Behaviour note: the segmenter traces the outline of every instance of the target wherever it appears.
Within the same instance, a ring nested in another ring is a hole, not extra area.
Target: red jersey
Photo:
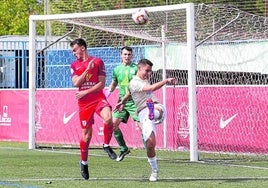
[[[71,75],[72,77],[76,75],[79,76],[85,71],[88,66],[89,63],[91,63],[91,67],[88,71],[87,73],[85,82],[78,88],[80,90],[79,91],[88,89],[92,87],[98,83],[98,76],[106,76],[105,66],[103,61],[99,58],[95,58],[91,56],[85,61],[77,60],[71,63]],[[101,99],[105,98],[104,93],[103,95],[103,90],[99,90],[98,92],[90,93],[83,97],[84,98],[79,99],[79,102],[85,103],[90,102],[92,102],[101,98]]]

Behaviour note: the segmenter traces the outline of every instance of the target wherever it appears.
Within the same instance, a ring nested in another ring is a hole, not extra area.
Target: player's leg
[[[156,154],[155,148],[156,144],[156,128],[154,122],[154,120],[149,120],[149,115],[148,117],[149,111],[147,107],[140,112],[139,113],[139,117],[138,115],[141,124],[142,134],[144,142],[145,142],[147,155],[149,164],[150,164],[152,171],[152,172],[149,179],[151,181],[157,181],[158,173],[158,168]]]
[[[146,148],[146,143],[143,138],[142,133],[142,124],[140,122],[139,118],[137,114],[137,109],[135,103],[133,102],[128,109],[128,112],[132,119],[135,123],[136,128],[137,126],[137,131],[138,129],[141,133],[141,136],[143,144],[144,144],[144,148]]]
[[[82,138],[80,142],[80,156],[81,160],[80,162],[81,174],[84,179],[89,179],[88,162],[88,155],[89,149],[88,151],[90,141],[92,137],[92,126],[89,127],[91,128],[88,128],[82,129]]]
[[[92,125],[94,121],[93,118],[94,110],[89,108],[86,110],[80,110],[79,116],[80,120],[80,125],[82,129],[82,138],[80,141],[80,164],[81,174],[84,179],[89,179],[88,162],[89,145],[92,137]]]
[[[158,175],[158,166],[157,161],[155,148],[156,144],[155,136],[154,132],[152,132],[149,138],[146,142],[146,149],[147,153],[148,161],[151,167],[152,171],[152,172],[149,179],[151,181],[157,181]]]
[[[104,141],[103,148],[106,153],[107,153],[110,158],[110,159],[114,160],[118,157],[109,145],[112,137],[113,131],[113,127],[112,114],[111,107],[107,105],[103,104],[102,105],[98,105],[100,106],[96,109],[96,112],[102,119],[104,123],[104,129],[103,127],[104,137]]]
[[[117,111],[113,112],[114,134],[114,136],[117,142],[120,147],[120,153],[116,160],[118,161],[122,161],[126,155],[130,153],[130,151],[126,144],[123,134],[119,126],[121,122],[126,123],[127,123],[128,118],[129,116],[126,110],[124,109],[120,110],[122,111]]]
[[[136,106],[134,102],[129,102],[129,107],[128,105],[126,109],[129,115],[132,118],[136,125],[139,129],[140,131],[139,117],[137,115],[137,110]]]

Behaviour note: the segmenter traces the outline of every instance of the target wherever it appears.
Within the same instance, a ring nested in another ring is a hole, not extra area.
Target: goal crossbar
[[[73,19],[82,18],[97,17],[110,16],[117,15],[132,14],[138,8],[132,8],[128,9],[120,9],[103,11],[99,11],[87,12],[79,13],[61,14],[41,15],[30,15],[29,19],[33,21],[47,21],[56,20],[61,21],[59,20]],[[189,9],[189,8],[194,5],[191,3],[187,3],[183,4],[180,4],[164,6],[146,7],[146,10],[150,12],[156,12],[170,10]]]

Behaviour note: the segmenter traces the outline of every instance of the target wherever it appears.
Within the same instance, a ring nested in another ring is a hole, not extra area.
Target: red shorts
[[[83,104],[79,103],[79,115],[81,128],[84,129],[91,127],[94,123],[94,113],[97,113],[100,117],[100,114],[103,108],[105,107],[109,107],[112,109],[111,105],[109,104],[107,100],[103,99],[102,100],[98,100],[89,104]]]

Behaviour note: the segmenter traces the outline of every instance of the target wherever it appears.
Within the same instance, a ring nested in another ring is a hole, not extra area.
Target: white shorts
[[[153,131],[156,136],[156,124],[158,124],[162,123],[165,118],[166,111],[163,105],[161,104],[154,104],[155,108],[161,108],[163,112],[163,114],[160,119],[156,119],[152,120],[149,119],[149,109],[147,108],[145,108],[139,112],[138,116],[140,121],[143,139],[146,142],[150,136]]]

